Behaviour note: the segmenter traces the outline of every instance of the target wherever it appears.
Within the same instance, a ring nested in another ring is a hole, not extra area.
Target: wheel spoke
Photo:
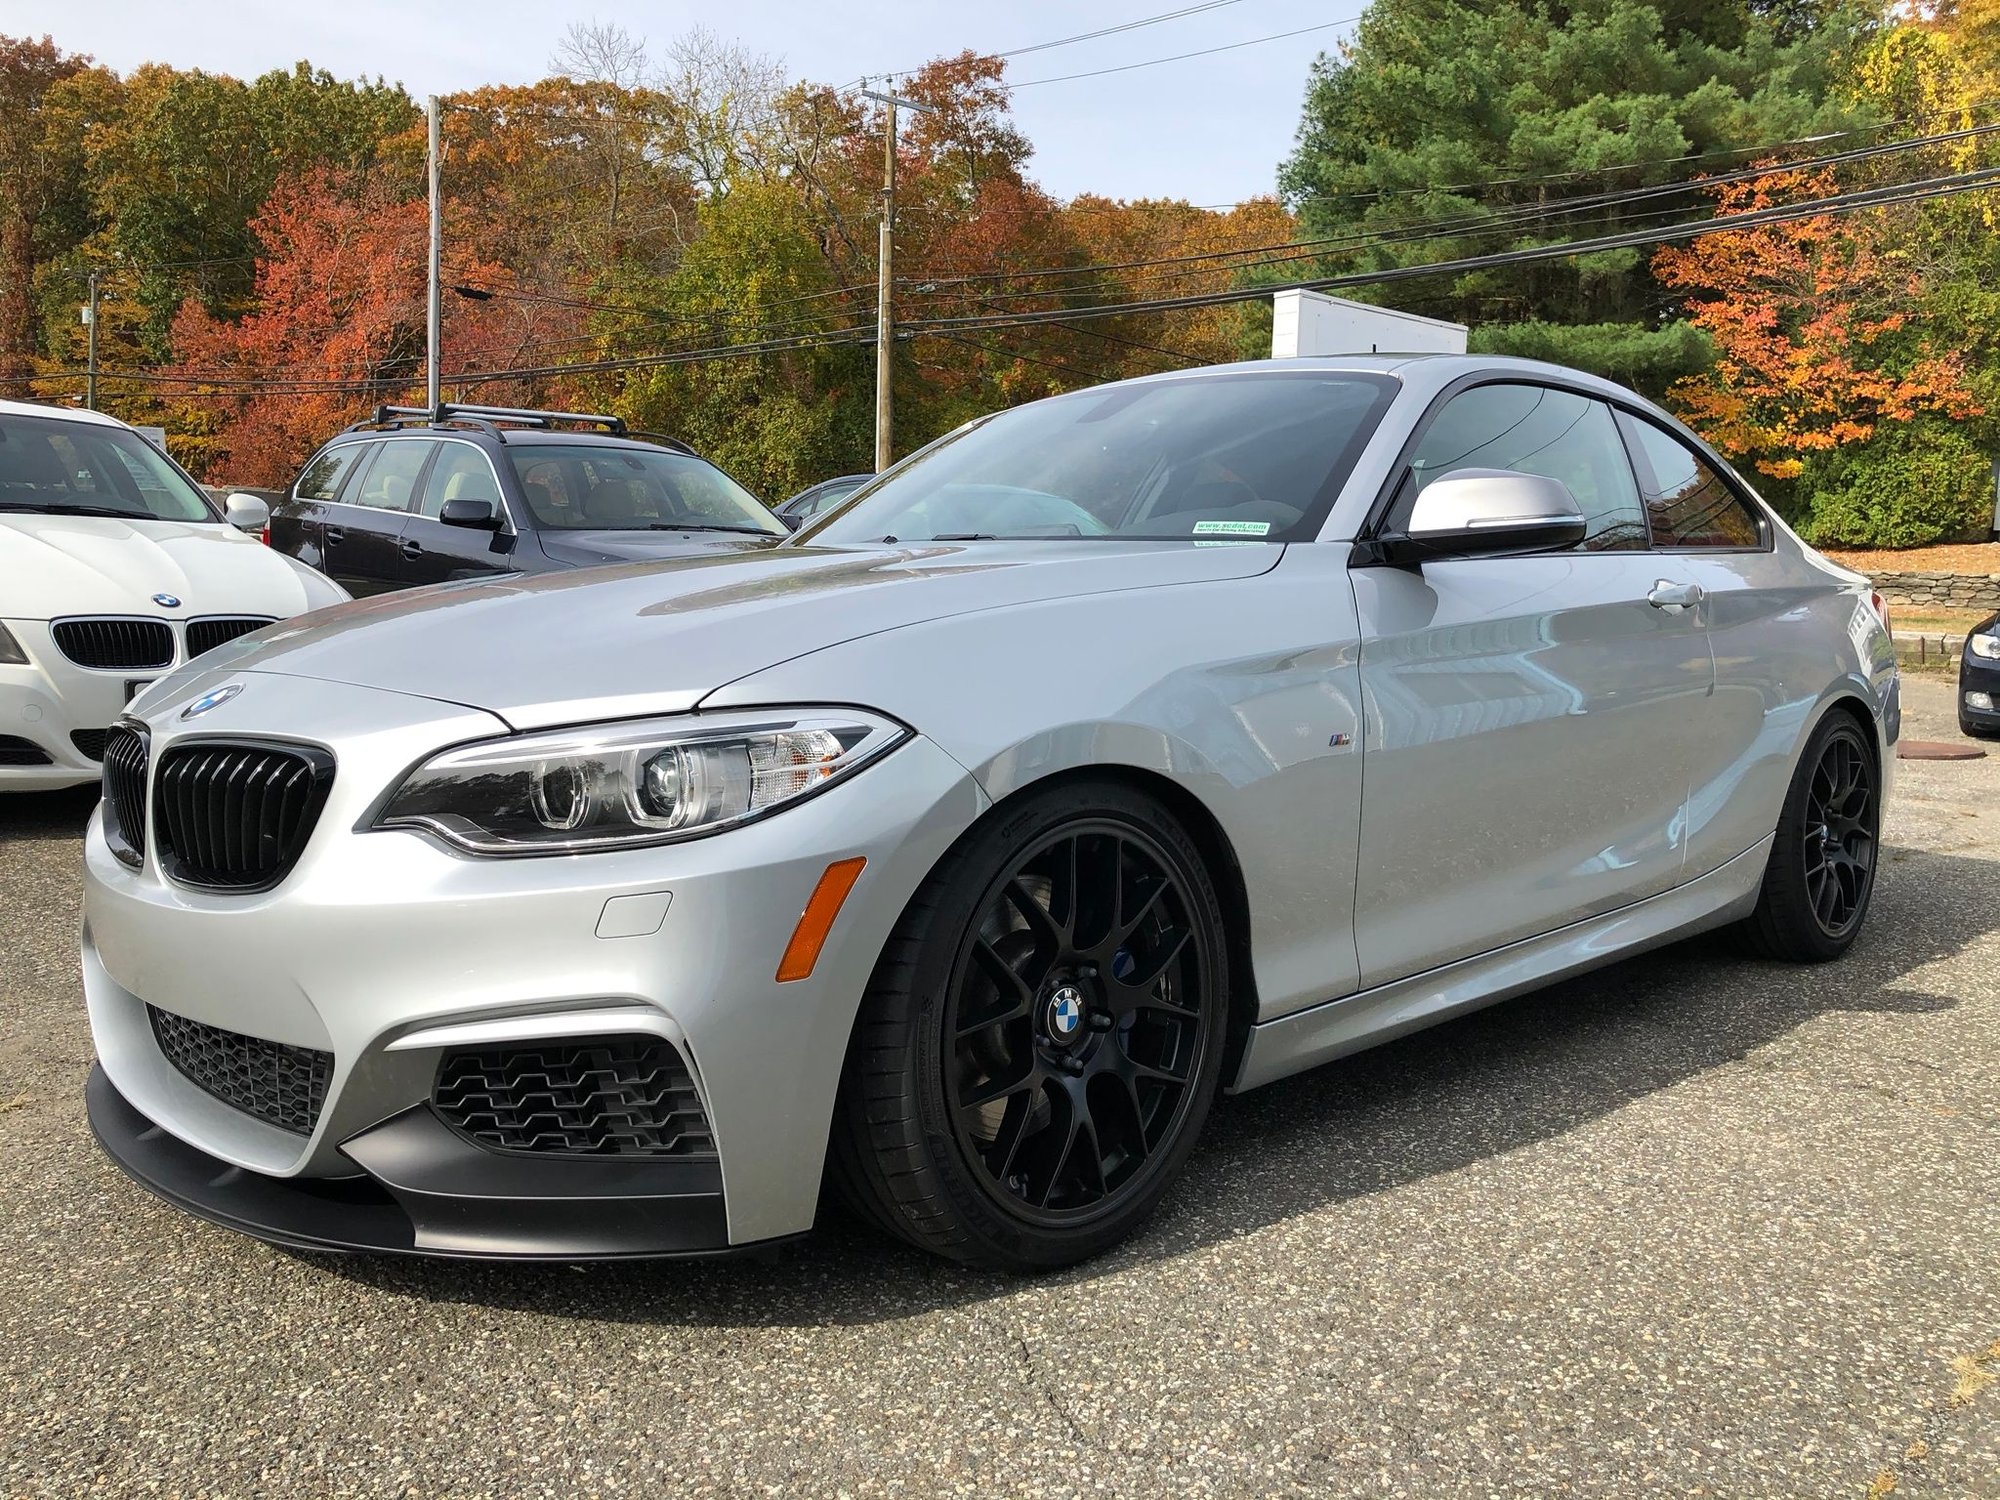
[[[1030,1090],[1038,1080],[1038,1071],[1031,1055],[1014,1074],[993,1076],[960,1092],[959,1107],[962,1111],[977,1112],[995,1100]]]
[[[955,1035],[961,1037],[1030,1015],[1035,995],[1034,985],[1011,966],[988,941],[982,938],[974,940],[973,961],[993,983],[998,999],[991,1011],[968,1018],[961,1014]]]
[[[1052,963],[1067,948],[1068,930],[1017,876],[1008,881],[1003,890],[1004,896],[1040,944],[1046,944],[1051,949],[1047,961]]]

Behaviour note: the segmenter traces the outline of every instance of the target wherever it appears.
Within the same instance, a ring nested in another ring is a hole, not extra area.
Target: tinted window
[[[139,435],[121,427],[32,416],[0,415],[0,511],[54,513],[73,512],[180,521],[212,521],[218,518],[197,489],[165,456]]]
[[[392,511],[410,510],[417,481],[425,461],[436,444],[418,440],[400,440],[372,444],[378,451],[355,485],[350,485],[342,498],[348,503]]]
[[[1665,548],[1762,548],[1762,527],[1714,468],[1678,439],[1649,422],[1621,413],[1621,420],[1632,441],[1657,546]]]
[[[424,491],[418,509],[422,515],[435,518],[440,515],[444,502],[455,499],[487,500],[499,512],[502,504],[498,484],[489,461],[480,450],[459,441],[440,444],[438,456],[425,480]]]
[[[536,525],[544,529],[680,529],[737,531],[776,537],[787,531],[761,502],[714,466],[697,457],[658,448],[509,443],[506,452],[520,480]]]
[[[1074,393],[1025,405],[964,428],[922,451],[808,534],[825,543],[910,542],[971,536],[1042,540],[1102,536],[1171,540],[1193,537],[1244,542],[1281,541],[1313,536],[1395,389],[1393,380],[1360,374],[1272,374],[1153,379]]]
[[[294,492],[298,499],[330,501],[335,498],[345,477],[352,471],[356,459],[368,444],[351,443],[328,449],[315,456],[301,473]]]
[[[1589,526],[1580,550],[1644,549],[1648,544],[1646,520],[1630,462],[1610,408],[1604,403],[1552,388],[1514,384],[1477,386],[1450,399],[1426,429],[1411,464],[1411,474],[1390,517],[1392,528],[1405,524],[1416,495],[1424,486],[1455,471],[1470,468],[1511,470],[1561,480],[1571,491]]]

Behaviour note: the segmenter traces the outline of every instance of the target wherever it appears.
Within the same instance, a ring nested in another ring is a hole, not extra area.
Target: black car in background
[[[385,407],[332,439],[307,462],[287,495],[273,502],[268,537],[272,546],[327,573],[357,597],[405,587],[506,573],[527,573],[765,547],[785,538],[787,530],[758,499],[679,440],[632,432],[616,417],[441,403],[436,409]]]
[[[1988,618],[1968,633],[1963,650],[1959,681],[1959,721],[1962,732],[1976,737],[2000,737],[2000,613]]]
[[[796,530],[805,522],[822,514],[877,477],[874,473],[841,476],[822,481],[801,491],[775,506],[774,511],[789,529]]]

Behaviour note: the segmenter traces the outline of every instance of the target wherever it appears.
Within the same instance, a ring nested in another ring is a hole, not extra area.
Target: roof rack
[[[626,435],[625,420],[617,416],[449,403],[440,402],[435,408],[386,405],[377,406],[371,419],[353,424],[348,430],[409,425],[438,424],[459,421],[492,429],[500,422],[548,429],[558,423],[570,423],[601,427],[616,436]]]

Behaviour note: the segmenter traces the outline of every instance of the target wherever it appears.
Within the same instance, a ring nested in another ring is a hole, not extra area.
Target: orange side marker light
[[[865,858],[857,857],[831,863],[821,876],[792,935],[776,972],[777,982],[789,982],[809,978],[842,907],[866,864]]]

